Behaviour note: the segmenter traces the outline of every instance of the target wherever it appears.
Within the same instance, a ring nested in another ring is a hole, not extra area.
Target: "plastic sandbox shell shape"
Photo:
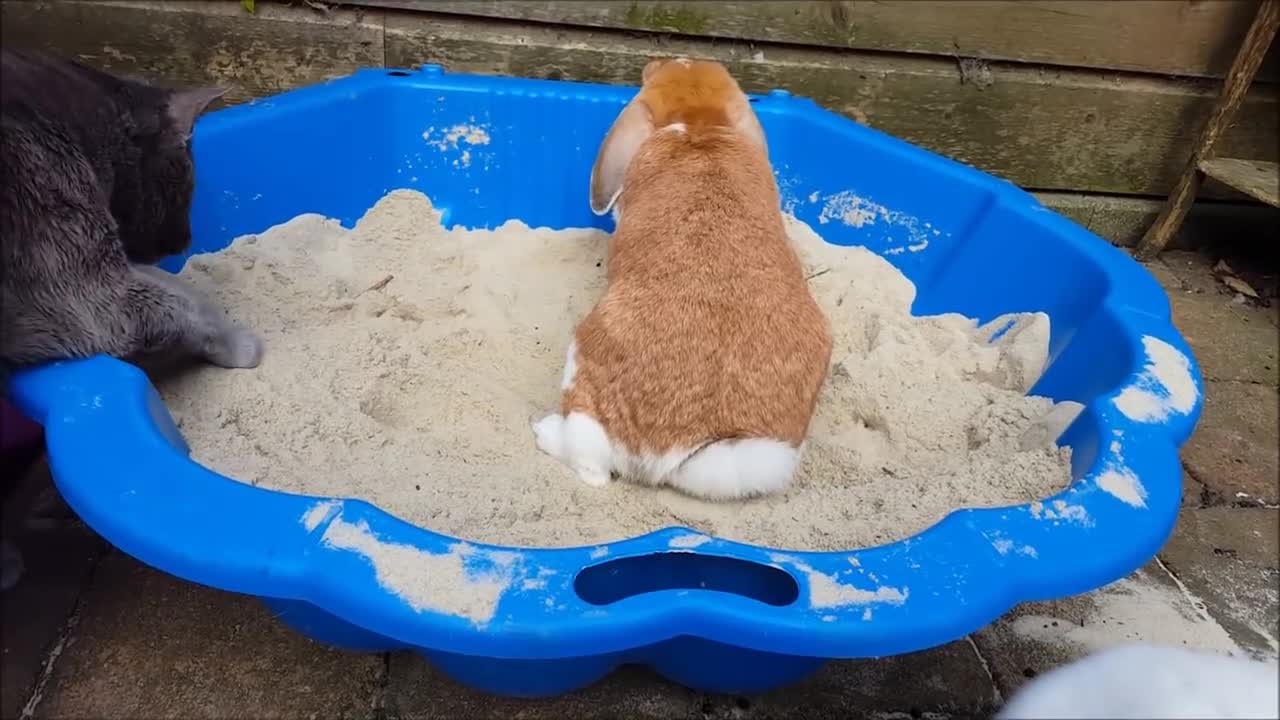
[[[1177,447],[1188,438],[1201,408],[1202,382],[1192,355],[1170,322],[1168,300],[1150,275],[1121,252],[1009,184],[818,108],[808,101],[777,92],[751,98],[766,130],[786,207],[811,225],[858,180],[858,195],[905,217],[929,217],[934,233],[894,220],[830,223],[821,229],[831,243],[865,245],[891,259],[920,289],[916,312],[957,311],[984,321],[1005,312],[1044,310],[1054,323],[1049,367],[1032,392],[1087,406],[1061,440],[1073,447],[1073,485],[1053,497],[1022,506],[958,511],[916,536],[883,546],[826,553],[780,551],[734,543],[676,528],[597,547],[523,550],[471,544],[412,526],[364,502],[289,495],[251,487],[199,467],[146,376],[129,364],[103,357],[45,366],[15,375],[10,392],[26,414],[44,424],[52,472],[66,500],[90,526],[123,551],[159,569],[204,585],[260,596],[288,623],[316,639],[359,650],[419,649],[444,671],[477,688],[509,695],[551,695],[590,683],[621,663],[646,663],[677,682],[707,691],[752,692],[798,679],[829,658],[874,657],[923,649],[962,637],[995,619],[1016,603],[1082,593],[1121,578],[1150,560],[1172,529],[1182,492]],[[609,226],[582,203],[564,201],[564,187],[585,187],[596,145],[633,88],[450,74],[430,65],[414,72],[373,70],[207,115],[194,136],[199,182],[192,214],[195,252],[209,251],[304,212],[321,212],[350,226],[381,194],[396,187],[427,188],[450,223],[491,227],[515,216],[536,227]],[[422,155],[423,127],[485,126],[485,143]],[[412,179],[393,170],[412,164]],[[535,184],[526,173],[543,167]]]

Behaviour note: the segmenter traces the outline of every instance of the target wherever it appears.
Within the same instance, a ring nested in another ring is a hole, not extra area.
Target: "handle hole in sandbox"
[[[790,574],[778,568],[735,558],[682,552],[663,552],[612,560],[579,571],[574,583],[575,592],[583,601],[596,606],[608,605],[630,597],[665,590],[706,590],[730,593],[779,607],[793,603],[799,596],[799,586]]]
[[[397,77],[411,77],[412,73],[396,70],[391,71],[387,71],[387,75]]]

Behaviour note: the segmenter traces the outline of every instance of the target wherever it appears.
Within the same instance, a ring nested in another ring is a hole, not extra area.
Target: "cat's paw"
[[[248,328],[232,327],[225,331],[215,342],[207,357],[210,362],[223,368],[254,368],[258,366],[264,353],[264,343],[256,333]]]

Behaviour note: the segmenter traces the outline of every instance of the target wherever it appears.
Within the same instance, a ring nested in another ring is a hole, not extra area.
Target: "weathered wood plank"
[[[483,23],[453,17],[391,12],[387,15],[386,49],[388,66],[412,66],[431,61],[456,71],[636,85],[644,62],[655,53],[715,58],[725,62],[750,92],[782,87],[904,139],[1004,177],[1024,187],[1161,196],[1169,190],[1195,141],[1196,119],[1208,113],[1216,84],[1115,77],[1080,71],[1050,71],[1012,66],[985,67],[979,82],[963,83],[954,63],[936,59],[773,47],[766,54],[743,43],[640,37],[611,32],[503,22]],[[1274,160],[1280,152],[1274,124],[1278,105],[1275,91],[1255,92],[1224,142],[1224,153]]]
[[[1089,0],[894,0],[863,2],[832,0],[799,0],[730,2],[619,0],[526,1],[522,0],[343,0],[346,4],[405,9],[571,25],[870,50],[919,53],[1194,76],[1223,76],[1255,12],[1256,0],[1127,0],[1118,3]],[[1280,78],[1280,54],[1274,54],[1261,77]]]
[[[206,1],[198,2],[0,2],[0,39],[6,47],[35,47],[59,51],[104,69],[176,85],[220,84],[229,88],[225,101],[233,103],[348,74],[358,68],[383,64],[383,32],[380,12],[373,21],[362,20],[365,11],[333,10],[325,14],[311,9],[259,2],[254,16],[247,13],[237,1]]]
[[[1164,206],[1164,199],[1057,192],[1034,192],[1035,197],[1047,207],[1067,217],[1115,245],[1129,247],[1137,244]],[[1222,237],[1263,238],[1274,236],[1275,210],[1264,205],[1221,202],[1199,202],[1192,207],[1187,217],[1167,246],[1167,249],[1185,249],[1220,244]]]
[[[1280,0],[1263,0],[1223,82],[1220,91],[1170,194],[1165,208],[1145,235],[1134,255],[1140,259],[1149,259],[1161,251],[1176,231],[1199,192],[1203,180],[1199,162],[1217,154],[1217,144],[1238,114],[1262,60],[1280,26]]]
[[[1272,206],[1280,206],[1280,165],[1274,162],[1265,162],[1235,158],[1213,158],[1200,161],[1199,170],[1209,177],[1214,178],[1233,188]]]
[[[676,53],[724,58],[750,90],[784,87],[908,140],[1036,189],[1165,195],[1193,141],[1195,119],[1207,114],[1214,84],[1117,79],[1079,71],[1054,72],[995,66],[981,84],[962,84],[953,63],[934,59],[774,47],[765,58],[746,43],[664,39],[620,33],[390,12],[384,47],[382,11],[319,11],[258,1],[257,15],[247,15],[235,0],[173,3],[61,2],[0,3],[0,31],[5,45],[50,47],[79,56],[93,64],[174,84],[228,83],[231,103],[350,73],[357,67],[382,65],[385,50],[394,66],[440,61],[452,70],[636,84],[642,64],[650,55]],[[1276,92],[1254,93],[1221,145],[1223,154],[1276,160]]]

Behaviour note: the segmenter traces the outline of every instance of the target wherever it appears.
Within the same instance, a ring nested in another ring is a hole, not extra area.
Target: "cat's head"
[[[159,90],[128,109],[134,120],[131,136],[134,147],[135,170],[128,179],[118,178],[112,209],[119,225],[120,236],[129,258],[136,262],[149,263],[185,251],[191,244],[190,209],[194,186],[194,170],[190,141],[196,119],[226,91],[215,87],[183,90]]]

